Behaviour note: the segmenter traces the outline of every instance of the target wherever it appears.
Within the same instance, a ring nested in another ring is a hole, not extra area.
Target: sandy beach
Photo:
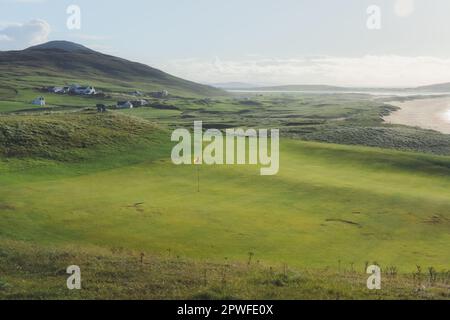
[[[444,133],[450,134],[450,97],[441,97],[437,98],[420,99],[403,102],[389,102],[389,104],[402,108],[401,110],[394,112],[383,119],[388,123],[420,127],[426,129],[430,129]]]

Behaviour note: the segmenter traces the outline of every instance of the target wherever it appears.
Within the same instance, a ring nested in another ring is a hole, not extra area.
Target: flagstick
[[[195,164],[197,167],[197,192],[200,192],[200,159],[198,156],[195,160]]]
[[[201,166],[197,165],[197,178],[198,182],[197,180],[198,184],[198,192],[200,192],[200,174],[199,176],[200,169],[199,171],[200,167]]]

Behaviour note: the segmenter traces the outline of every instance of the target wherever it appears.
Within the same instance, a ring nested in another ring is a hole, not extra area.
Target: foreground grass
[[[239,261],[225,261],[221,263],[212,263],[205,260],[193,260],[171,254],[155,255],[137,251],[114,248],[107,250],[99,248],[80,249],[72,247],[58,248],[44,248],[23,243],[7,241],[0,246],[0,299],[191,299],[319,299],[450,299],[450,272],[429,274],[426,270],[409,274],[399,274],[390,269],[383,270],[381,290],[371,291],[366,288],[367,276],[359,269],[292,269],[286,265],[264,265],[255,260]],[[66,286],[66,267],[76,264],[81,268],[82,290],[68,290]]]

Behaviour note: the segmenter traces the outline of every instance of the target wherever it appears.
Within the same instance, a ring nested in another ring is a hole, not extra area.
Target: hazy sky
[[[450,0],[208,0],[123,0],[0,0],[0,50],[22,49],[30,45],[47,41],[64,39],[80,43],[99,51],[146,63],[181,77],[205,83],[237,81],[261,84],[319,84],[377,86],[408,86],[450,81]],[[67,7],[74,4],[81,8],[81,30],[68,30],[66,23],[68,18]],[[380,30],[368,30],[367,23],[369,16],[367,10],[370,5],[376,5],[381,9]]]

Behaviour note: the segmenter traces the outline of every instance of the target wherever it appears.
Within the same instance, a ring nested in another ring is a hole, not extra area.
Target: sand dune
[[[390,102],[389,104],[400,107],[402,109],[391,114],[391,115],[384,118],[387,123],[398,124],[421,127],[421,128],[439,131],[443,133],[450,134],[450,97],[442,97],[438,98],[419,99],[403,102]]]

